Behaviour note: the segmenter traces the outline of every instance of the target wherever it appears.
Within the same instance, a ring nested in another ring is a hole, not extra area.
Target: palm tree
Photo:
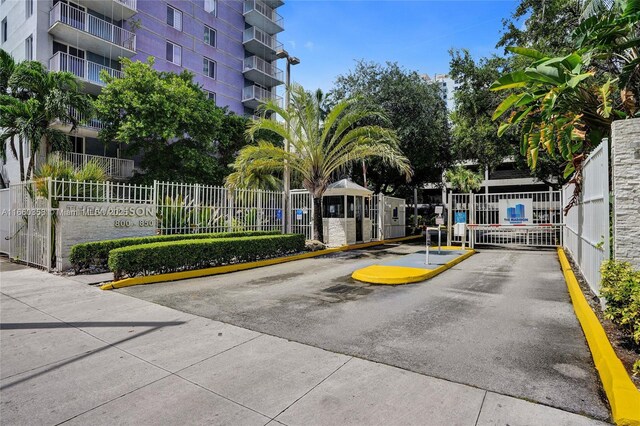
[[[9,150],[20,163],[21,181],[30,178],[35,164],[35,158],[43,143],[46,157],[54,150],[65,150],[68,145],[67,134],[51,127],[57,121],[71,125],[71,131],[75,130],[80,122],[80,117],[89,116],[92,111],[92,105],[88,95],[81,92],[81,84],[73,74],[68,72],[49,72],[39,61],[26,61],[16,64],[5,51],[0,50],[0,64],[3,68],[0,72],[0,126],[3,130],[0,134],[0,140],[9,140]],[[15,142],[17,138],[20,143],[25,140],[29,141],[30,160],[25,174],[22,142],[16,150]],[[6,156],[7,147],[2,143],[0,155]]]
[[[461,166],[445,171],[445,180],[450,183],[453,189],[460,191],[462,193],[468,193],[480,189],[483,179],[481,175]]]
[[[253,140],[258,130],[268,130],[289,141],[292,148],[290,152],[286,152],[284,148],[265,141],[258,141],[256,145],[248,145],[239,152],[234,165],[236,171],[247,174],[259,172],[275,173],[283,170],[286,161],[295,176],[301,180],[303,187],[309,191],[314,201],[314,239],[323,241],[322,218],[322,197],[329,183],[333,173],[365,158],[379,157],[389,165],[402,171],[409,178],[413,174],[409,161],[398,148],[398,140],[394,131],[379,125],[359,125],[364,120],[373,118],[384,120],[381,114],[359,107],[355,99],[343,100],[327,113],[324,119],[318,97],[305,91],[301,85],[293,85],[289,87],[291,98],[290,107],[286,110],[271,100],[262,107],[262,117],[250,123],[247,132],[248,137]],[[265,118],[275,113],[282,118],[283,122]]]

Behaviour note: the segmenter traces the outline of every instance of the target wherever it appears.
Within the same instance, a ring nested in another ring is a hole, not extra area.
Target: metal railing
[[[282,231],[282,208],[283,196],[282,192],[274,191],[235,189],[228,189],[224,187],[195,184],[188,184],[156,181],[154,184],[155,202],[158,220],[157,225],[159,234],[174,234],[207,233],[238,231]]]
[[[259,0],[245,0],[243,8],[243,13],[245,14],[253,10],[255,10],[266,18],[273,22],[280,27],[284,27],[284,21],[281,15],[280,15],[272,8],[266,4]]]
[[[244,59],[244,70],[246,71],[251,69],[255,69],[276,79],[283,82],[283,71],[278,68],[274,65],[257,56],[251,56]]]
[[[258,86],[252,85],[254,86],[248,86],[243,88],[243,102],[250,100],[255,99],[261,102],[266,102],[270,100],[274,101],[280,105],[282,98],[278,96],[270,91],[262,88]]]
[[[86,128],[98,131],[106,127],[106,125],[101,121],[95,118],[87,118],[82,114],[73,108],[69,108],[69,115],[79,122],[78,127]],[[70,125],[70,123],[57,119],[55,124],[62,125]]]
[[[70,72],[83,80],[103,86],[107,85],[100,77],[101,71],[104,70],[113,78],[122,78],[123,74],[121,71],[93,62],[61,52],[57,52],[49,61],[49,69],[53,71],[65,71]]]
[[[49,15],[50,19],[50,27],[52,27],[57,21],[77,29],[132,51],[136,51],[136,38],[135,34],[123,28],[114,25],[78,9],[58,1],[50,11]]]
[[[562,244],[562,231],[563,220],[562,211],[562,195],[560,191],[540,191],[534,192],[479,194],[449,194],[448,205],[448,239],[449,243],[460,243],[464,240],[469,241],[474,238],[475,244],[504,245],[556,246]],[[506,214],[504,210],[511,203],[519,203],[530,207],[530,213],[518,224],[531,226],[530,230],[520,227],[507,226]],[[461,228],[460,224],[469,224]]]
[[[606,138],[598,147],[593,150],[583,164],[582,180],[582,191],[576,205],[569,210],[565,218],[566,226],[564,233],[564,246],[575,262],[588,284],[595,294],[599,294],[601,279],[600,267],[604,261],[610,259],[610,227],[609,182],[608,178],[609,173],[608,142]],[[563,187],[564,203],[566,206],[573,195],[575,186],[571,183]]]
[[[244,30],[243,37],[243,43],[246,43],[254,39],[258,41],[267,47],[274,51],[283,50],[283,45],[275,37],[270,35],[263,31],[255,27],[251,27]]]
[[[478,224],[467,224],[466,228],[470,230],[469,235],[470,240],[469,244],[472,249],[476,244],[485,245],[531,246],[538,247],[556,247],[562,245],[562,231],[565,224],[554,224],[524,225]]]
[[[129,9],[137,11],[137,0],[114,0],[114,1],[123,5],[129,8]]]
[[[71,162],[76,167],[82,167],[90,162],[94,162],[100,165],[109,177],[125,179],[133,176],[134,165],[134,161],[129,159],[116,158],[69,152],[61,153],[61,159]]]

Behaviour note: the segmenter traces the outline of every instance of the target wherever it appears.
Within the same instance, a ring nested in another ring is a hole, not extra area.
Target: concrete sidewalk
[[[113,292],[105,292],[69,279],[9,264],[3,258],[0,262],[0,418],[3,424],[240,424],[315,424],[526,425],[573,425],[602,424],[585,417],[476,388],[324,350],[185,313]]]

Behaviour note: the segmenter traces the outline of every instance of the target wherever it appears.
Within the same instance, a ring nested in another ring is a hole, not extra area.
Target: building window
[[[354,218],[355,216],[355,201],[354,196],[347,196],[347,217],[350,218]]]
[[[203,58],[203,73],[207,76],[214,79],[216,78],[216,63],[213,61],[207,58]]]
[[[216,100],[216,92],[206,91],[208,99],[213,101],[215,104]]]
[[[216,31],[213,29],[205,25],[204,30],[204,42],[209,45],[215,47],[216,45]]]
[[[2,20],[1,27],[1,42],[3,43],[7,41],[8,37],[8,26],[7,19],[6,17]]]
[[[33,15],[33,0],[26,0],[25,4],[26,8],[26,10],[25,17],[28,18]]]
[[[182,31],[182,12],[167,5],[167,24],[171,26],[177,30]]]
[[[210,13],[215,16],[217,16],[217,0],[204,0],[204,8],[206,12]]]
[[[344,218],[344,196],[324,196],[323,199],[323,218]]]
[[[33,37],[31,34],[25,41],[25,60],[29,61],[33,60]]]
[[[83,137],[68,136],[68,137],[70,144],[71,152],[75,153],[84,154],[85,152],[85,141]]]
[[[177,65],[181,65],[181,46],[172,43],[168,41],[166,43],[166,60]]]

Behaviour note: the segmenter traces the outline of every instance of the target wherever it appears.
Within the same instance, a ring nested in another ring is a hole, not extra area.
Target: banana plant
[[[494,121],[512,110],[499,127],[498,133],[499,137],[511,127],[518,126],[522,136],[520,148],[522,154],[526,156],[530,167],[535,169],[541,149],[554,158],[560,157],[566,161],[565,176],[571,175],[580,166],[584,153],[599,143],[602,138],[608,135],[612,118],[611,89],[617,80],[609,79],[600,86],[592,70],[584,71],[582,55],[575,53],[562,57],[549,57],[533,49],[513,47],[509,48],[511,52],[531,58],[535,61],[527,68],[504,75],[491,86],[492,90],[516,89],[496,109],[493,115]]]

